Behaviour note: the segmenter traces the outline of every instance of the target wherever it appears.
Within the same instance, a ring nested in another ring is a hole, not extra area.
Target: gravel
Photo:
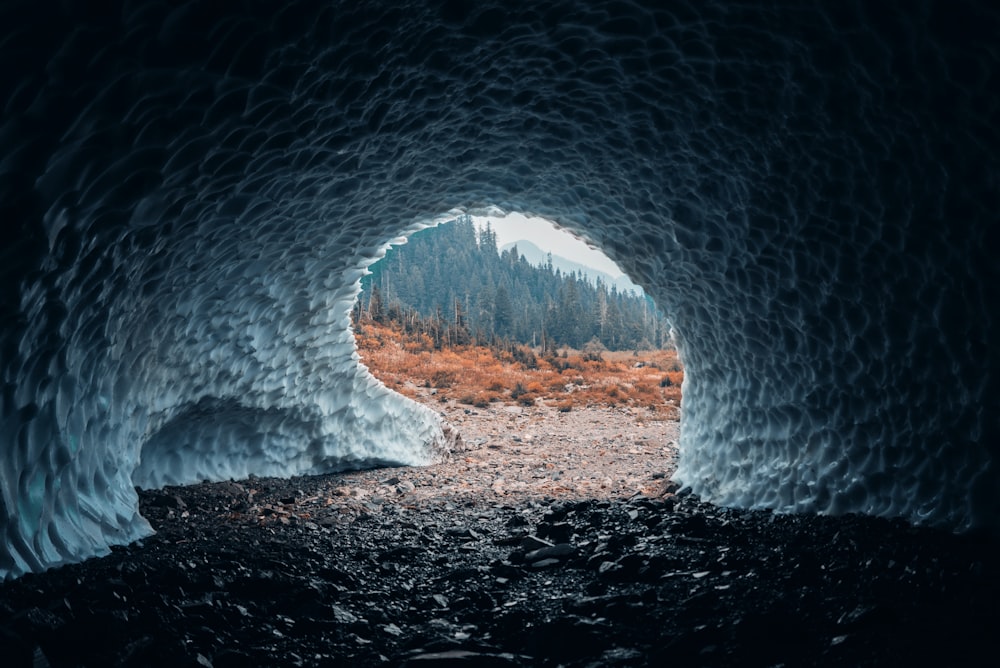
[[[982,537],[953,535],[876,518],[797,516],[717,508],[677,489],[668,481],[676,455],[677,424],[618,409],[494,411],[450,405],[440,406],[463,440],[448,462],[424,468],[384,469],[279,480],[262,478],[141,492],[141,507],[158,534],[105,557],[23,578],[0,586],[0,634],[7,666],[208,666],[281,665],[423,666],[900,665],[992,665],[1000,580],[996,544]]]

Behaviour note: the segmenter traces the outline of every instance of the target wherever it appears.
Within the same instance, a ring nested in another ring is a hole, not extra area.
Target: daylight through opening
[[[484,486],[500,497],[527,492],[582,497],[641,494],[655,497],[665,492],[676,463],[683,373],[668,322],[649,296],[602,253],[543,218],[514,214],[499,216],[459,216],[450,222],[418,231],[371,266],[351,315],[362,362],[388,387],[437,411],[454,432],[466,462],[495,470]]]

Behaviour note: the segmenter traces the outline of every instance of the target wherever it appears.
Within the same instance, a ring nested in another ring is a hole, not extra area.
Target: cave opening
[[[442,417],[468,459],[470,451],[509,450],[521,454],[529,447],[541,451],[522,461],[512,456],[507,463],[520,469],[540,467],[546,475],[520,480],[513,469],[497,471],[493,480],[480,481],[482,494],[503,496],[532,488],[532,481],[542,478],[566,498],[644,495],[661,496],[677,464],[683,371],[668,322],[650,297],[601,252],[547,219],[488,208],[492,216],[460,216],[402,238],[368,269],[351,317],[362,363],[388,388],[424,405]]]

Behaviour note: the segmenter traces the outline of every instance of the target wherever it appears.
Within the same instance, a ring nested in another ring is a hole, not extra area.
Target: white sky
[[[487,216],[474,216],[473,220],[477,227],[484,227],[488,219],[496,233],[498,248],[508,243],[524,239],[532,242],[542,250],[585,265],[615,277],[620,277],[624,273],[604,253],[589,246],[569,233],[556,228],[549,220],[538,217],[529,218],[519,213],[511,213],[502,218]]]

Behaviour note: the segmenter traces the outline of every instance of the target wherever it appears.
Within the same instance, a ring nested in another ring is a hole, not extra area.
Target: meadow
[[[422,333],[407,334],[396,323],[380,324],[368,320],[356,326],[356,338],[363,363],[388,387],[414,399],[448,401],[484,408],[494,403],[528,406],[544,404],[565,412],[581,407],[627,407],[646,410],[663,419],[679,419],[683,371],[675,350],[625,351],[584,351],[562,348],[543,354],[540,350],[521,345],[502,343],[489,346],[469,344],[436,349],[432,337]]]

